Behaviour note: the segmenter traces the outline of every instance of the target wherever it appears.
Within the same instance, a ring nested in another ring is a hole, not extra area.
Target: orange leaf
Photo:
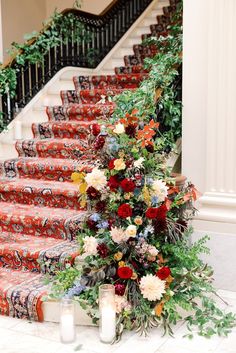
[[[156,316],[160,317],[162,313],[164,305],[164,301],[161,301],[160,303],[155,306],[155,312]]]

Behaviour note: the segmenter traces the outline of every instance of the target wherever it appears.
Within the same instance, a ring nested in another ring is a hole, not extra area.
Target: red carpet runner
[[[84,213],[79,207],[77,187],[71,183],[71,175],[74,171],[83,169],[89,171],[95,162],[93,152],[89,147],[90,127],[98,119],[106,120],[112,113],[114,109],[114,104],[107,102],[103,104],[99,103],[103,97],[113,96],[121,92],[125,89],[135,89],[148,74],[142,66],[144,58],[155,55],[157,51],[155,46],[145,47],[140,44],[134,46],[134,55],[124,56],[125,67],[115,68],[115,75],[86,77],[82,76],[74,77],[75,91],[61,91],[62,106],[47,107],[48,122],[31,125],[35,138],[28,140],[17,140],[16,147],[20,158],[8,160],[0,163],[0,314],[33,320],[42,320],[41,299],[47,290],[43,282],[43,273],[52,273],[59,268],[63,268],[68,261],[72,262],[77,254],[77,248],[74,240]],[[156,36],[165,33],[166,27],[170,21],[170,15],[175,9],[175,1],[171,1],[172,6],[164,7],[164,15],[157,17],[157,24],[151,26],[151,35]]]

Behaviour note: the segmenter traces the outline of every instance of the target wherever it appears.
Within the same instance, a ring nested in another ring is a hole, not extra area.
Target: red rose
[[[95,123],[95,124],[92,125],[92,133],[94,136],[98,136],[100,134],[101,130],[100,125]]]
[[[157,271],[156,276],[160,278],[161,280],[165,280],[167,278],[171,275],[171,271],[169,267],[163,267],[161,268]]]
[[[110,160],[108,164],[108,166],[109,170],[110,170],[114,169],[115,165],[114,166],[114,162],[116,159],[115,157],[114,159]]]
[[[157,208],[157,213],[156,218],[160,219],[164,219],[166,218],[167,210],[168,212],[166,205],[164,204],[162,205],[161,206]]]
[[[129,204],[124,204],[120,205],[118,209],[118,213],[119,217],[123,218],[127,218],[132,216],[132,209]]]
[[[147,209],[146,213],[145,213],[147,218],[151,219],[155,219],[157,216],[158,212],[158,208],[155,208],[151,207]]]
[[[130,179],[125,178],[120,184],[121,188],[125,191],[123,192],[133,192],[136,186],[134,182]]]
[[[117,273],[118,276],[122,279],[129,279],[131,278],[133,274],[133,270],[129,267],[126,266],[118,268]]]
[[[111,176],[108,181],[107,185],[108,185],[111,191],[115,191],[119,186],[120,185],[119,181],[116,176]]]

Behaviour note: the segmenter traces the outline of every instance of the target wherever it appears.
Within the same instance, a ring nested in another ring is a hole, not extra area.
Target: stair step
[[[146,73],[149,71],[146,69],[144,69],[143,65],[139,64],[140,65],[130,65],[118,67],[115,67],[115,72],[118,74],[124,73],[122,74],[128,73],[126,74],[133,73]]]
[[[144,63],[144,59],[147,58],[153,57],[155,54],[144,54],[140,55],[132,55],[126,56],[124,57],[124,61],[125,65],[130,66],[134,65],[136,65],[134,66],[139,65]]]
[[[141,73],[133,74],[107,75],[88,76],[84,76],[74,77],[73,79],[75,87],[76,90],[87,89],[106,89],[115,88],[122,89],[137,88],[141,81],[142,82],[147,76],[148,75]]]
[[[48,206],[46,207],[60,208],[80,210],[81,208],[78,199],[79,194],[77,186],[73,183],[65,182],[40,181],[35,179],[26,179],[22,178],[18,179],[0,179],[0,200],[2,201],[21,204],[33,205],[41,207]]]
[[[76,236],[80,226],[80,223],[86,212],[59,208],[44,207],[40,207],[29,205],[16,204],[4,202],[0,202],[0,229],[4,232],[13,232],[22,234],[60,239],[66,239],[73,240]]]
[[[115,107],[113,103],[99,104],[94,105],[94,104],[73,104],[61,106],[47,107],[46,111],[50,121],[56,120],[54,121],[65,121],[69,120],[74,121],[72,120],[81,121],[90,121],[95,119],[107,119],[113,112]]]
[[[50,138],[52,139],[39,140],[41,139],[18,140],[16,143],[16,148],[20,157],[30,157],[53,158],[72,159],[76,159],[81,158],[88,159],[88,155],[92,159],[94,159],[94,156],[92,152],[91,148],[86,140],[64,139],[56,139]]]
[[[84,171],[89,172],[94,167],[94,163],[86,159],[82,160],[59,159],[37,158],[22,157],[20,158],[12,159],[0,162],[0,176],[3,177],[12,178],[21,177],[25,178],[46,180],[63,182],[64,181],[71,182],[71,174],[75,171]]]
[[[31,236],[29,235],[5,232],[0,232],[0,267],[8,268],[16,270],[27,271],[38,273],[46,273],[53,274],[57,270],[64,269],[67,263],[73,263],[74,259],[78,254],[78,245],[76,242],[72,242],[45,237]]]
[[[78,103],[93,104],[91,103],[95,104],[101,101],[104,99],[109,102],[109,97],[112,97],[117,95],[123,92],[125,90],[123,89],[94,89],[92,90],[84,90],[78,91],[78,92],[74,90],[72,91],[61,91],[61,97],[63,104]]]
[[[96,123],[96,120],[89,122],[76,122],[72,121],[66,122],[51,122],[32,124],[32,131],[33,129],[34,138],[46,139],[47,138],[63,138],[80,139],[84,140],[89,138],[91,135],[91,127],[93,123]]]
[[[14,270],[7,268],[0,268],[0,314],[5,315],[12,316],[18,318],[31,320],[36,321],[43,321],[43,315],[41,307],[42,305],[42,296],[46,293],[48,288],[44,283],[44,276],[30,272],[26,272]]]

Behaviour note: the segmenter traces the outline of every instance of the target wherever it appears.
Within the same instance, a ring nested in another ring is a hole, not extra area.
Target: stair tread
[[[41,307],[42,300],[42,296],[47,293],[48,286],[44,284],[44,279],[43,275],[36,273],[20,271],[2,267],[0,270],[0,313],[4,315],[10,315],[14,317],[31,320],[39,321],[43,321],[43,315]]]
[[[22,193],[22,188],[25,189],[25,192],[40,192],[43,190],[48,190],[46,189],[59,193],[68,192],[68,194],[71,193],[78,193],[78,189],[76,185],[72,183],[68,182],[53,181],[49,181],[33,179],[16,178],[16,179],[9,178],[3,179],[0,178],[0,192],[2,191],[6,191],[15,190],[16,192],[21,191]],[[31,188],[32,190],[31,191],[26,189],[27,188]]]
[[[10,215],[14,216],[15,215],[20,217],[27,216],[36,217],[37,219],[38,220],[46,218],[49,219],[66,219],[71,218],[77,216],[82,213],[84,213],[82,211],[72,210],[65,209],[63,208],[41,207],[29,205],[15,204],[0,201],[0,220],[3,215],[9,216]]]

